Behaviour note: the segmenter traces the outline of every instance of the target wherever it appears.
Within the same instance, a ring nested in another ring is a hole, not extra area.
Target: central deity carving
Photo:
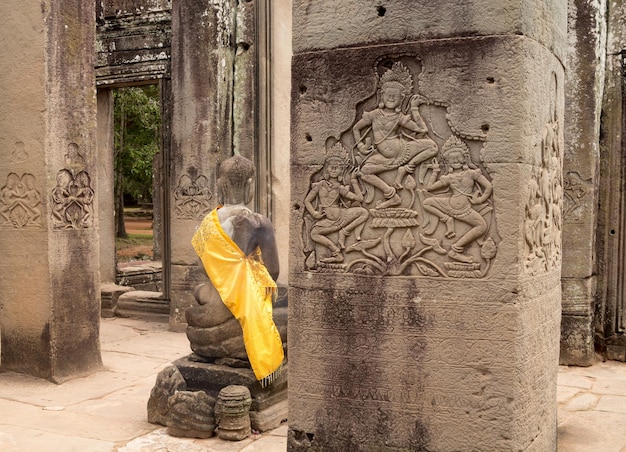
[[[492,185],[487,173],[473,162],[471,146],[477,156],[485,138],[481,133],[469,134],[458,131],[448,120],[447,104],[430,100],[416,92],[413,74],[401,60],[379,66],[378,92],[365,102],[351,129],[327,140],[326,158],[323,167],[311,176],[310,188],[304,200],[304,251],[307,270],[395,276],[403,275],[462,278],[479,278],[486,275],[497,250],[497,236],[492,215]],[[438,119],[437,126],[433,127],[433,118]]]

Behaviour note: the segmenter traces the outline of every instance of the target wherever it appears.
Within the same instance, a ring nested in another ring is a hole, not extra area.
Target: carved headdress
[[[449,155],[453,152],[459,152],[463,154],[465,161],[464,168],[470,168],[474,169],[476,167],[472,162],[470,153],[469,148],[465,142],[455,135],[451,135],[442,147],[441,152],[444,161],[447,163]]]
[[[383,90],[386,85],[391,85],[396,86],[401,90],[401,94],[405,95],[410,95],[413,90],[413,82],[412,77],[408,69],[400,62],[395,62],[390,70],[389,68],[380,78],[380,89]]]
[[[331,162],[340,164],[345,166],[348,162],[348,153],[344,147],[341,142],[338,142],[327,151],[326,162],[327,163]]]

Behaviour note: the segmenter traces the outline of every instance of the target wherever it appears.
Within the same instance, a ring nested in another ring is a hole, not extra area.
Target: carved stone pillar
[[[577,39],[573,41],[574,50],[568,53],[566,88],[564,135],[565,142],[564,155],[563,253],[562,286],[563,292],[560,357],[561,364],[587,366],[592,364],[595,356],[593,323],[596,292],[596,235],[600,156],[599,142],[600,132],[600,115],[605,77],[604,70],[605,60],[596,58],[597,54],[605,53],[606,38],[600,31],[604,26],[598,22],[607,6],[599,3],[574,0],[572,11],[568,18],[568,30],[571,35],[587,35],[589,39]]]
[[[266,145],[260,152],[257,73],[258,49],[256,42],[258,1],[237,2],[233,0],[196,2],[186,0],[172,4],[172,131],[170,181],[170,195],[171,303],[170,327],[179,331],[185,327],[184,310],[195,303],[192,295],[193,287],[205,279],[200,275],[195,253],[190,245],[191,237],[204,216],[217,205],[216,179],[219,162],[237,152],[257,163],[258,179],[256,206],[259,211],[268,212],[270,205],[271,178]]]
[[[469,2],[391,1],[382,6],[364,7],[361,1],[294,1],[294,56],[292,68],[291,228],[289,305],[290,371],[288,450],[356,450],[364,447],[381,450],[556,450],[556,379],[559,347],[564,77],[566,5],[562,2],[481,1]]]
[[[101,366],[99,342],[99,249],[97,229],[96,108],[94,62],[95,4],[76,0],[35,3],[8,0],[0,3],[0,36],[4,44],[0,50],[0,97],[0,145],[3,149],[0,164],[0,248],[4,251],[0,266],[0,302],[1,358],[2,369],[26,373],[60,382],[70,377],[95,371]]]
[[[172,130],[169,204],[170,208],[171,298],[170,325],[172,329],[180,330],[185,328],[184,310],[194,304],[193,289],[203,278],[197,265],[197,257],[191,245],[191,238],[200,222],[217,204],[216,193],[217,169],[220,161],[230,156],[232,152],[233,63],[234,55],[233,38],[235,18],[234,2],[194,1],[184,0],[172,4],[172,54],[171,77],[172,103]]]

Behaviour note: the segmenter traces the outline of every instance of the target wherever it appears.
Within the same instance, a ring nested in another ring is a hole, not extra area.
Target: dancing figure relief
[[[5,185],[0,190],[0,226],[21,229],[28,226],[41,226],[41,195],[39,191],[36,187],[36,180],[34,175],[25,172],[21,177],[15,173],[8,173]]]
[[[486,275],[497,252],[498,238],[492,213],[492,185],[487,173],[473,162],[470,144],[479,153],[481,139],[473,135],[460,133],[449,121],[448,106],[442,102],[433,102],[417,92],[414,76],[402,61],[396,61],[380,74],[377,93],[364,102],[362,110],[350,128],[327,140],[327,149],[323,167],[313,174],[304,202],[303,235],[306,270],[342,272],[369,275],[450,277],[455,278],[480,278]]]
[[[377,202],[376,207],[381,208],[396,206],[402,202],[397,190],[403,188],[402,183],[405,175],[414,173],[416,166],[437,155],[437,144],[427,136],[428,129],[419,112],[419,107],[425,100],[421,95],[411,95],[413,82],[410,72],[400,62],[396,64],[382,76],[380,91],[381,101],[376,109],[364,112],[361,119],[352,127],[357,149],[365,156],[360,166],[361,178],[365,184],[380,190],[386,200]],[[391,185],[378,175],[395,169],[396,174]],[[368,199],[369,203],[374,195],[370,190]],[[410,100],[406,106],[407,95]]]
[[[455,229],[455,220],[465,223],[471,227],[468,231],[461,235],[451,246],[448,256],[460,262],[473,263],[473,258],[462,253],[466,246],[482,237],[489,227],[479,211],[490,207],[485,204],[492,192],[492,184],[471,161],[468,147],[460,140],[453,137],[445,143],[442,156],[449,171],[437,179],[437,175],[442,171],[435,159],[432,175],[435,181],[428,184],[427,191],[434,192],[444,189],[446,193],[425,199],[423,206],[424,210],[432,214],[435,219],[423,232],[427,235],[431,235],[436,231],[439,220],[445,224],[445,237],[450,238],[458,237]]]
[[[563,156],[561,148],[561,129],[557,117],[554,98],[550,110],[550,116],[545,126],[541,139],[541,166],[533,168],[529,182],[524,229],[525,242],[527,255],[525,263],[526,270],[529,274],[534,275],[559,268],[561,261],[561,244],[562,218],[564,194],[561,166]]]
[[[71,229],[88,228],[93,226],[93,202],[95,195],[94,191],[91,186],[91,179],[89,175],[86,171],[79,171],[75,176],[70,169],[62,169],[57,173],[56,180],[56,185],[52,190],[50,195],[52,204],[52,220],[54,229]]]
[[[337,143],[332,149],[326,160],[322,174],[323,178],[318,182],[313,182],[310,190],[305,199],[305,207],[307,211],[315,221],[310,231],[310,237],[312,241],[326,247],[331,251],[331,255],[319,261],[323,263],[338,263],[344,260],[343,251],[346,247],[346,239],[354,231],[356,240],[360,241],[364,224],[368,218],[368,211],[359,205],[363,200],[363,195],[358,184],[357,172],[353,170],[346,174],[347,162],[347,153],[341,144]],[[338,233],[337,240],[332,240],[329,236],[334,233]],[[348,177],[350,183],[345,183]]]

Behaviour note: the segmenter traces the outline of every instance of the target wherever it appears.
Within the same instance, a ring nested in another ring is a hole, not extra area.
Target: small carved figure
[[[81,221],[83,225],[87,225],[91,222],[93,210],[93,206],[94,192],[90,185],[91,182],[89,174],[85,171],[81,171],[76,176],[75,182],[76,188],[76,195],[75,193],[76,202],[82,209],[82,219]]]
[[[52,192],[53,207],[52,212],[53,217],[56,221],[58,223],[62,225],[66,223],[66,220],[64,216],[66,207],[68,206],[68,200],[70,197],[70,185],[73,181],[73,177],[70,171],[66,169],[62,169],[57,173],[56,180],[56,185]]]
[[[22,178],[26,189],[22,197],[25,201],[25,205],[29,212],[30,217],[28,221],[29,223],[33,224],[37,223],[41,215],[39,207],[41,203],[41,195],[35,186],[36,184],[36,178],[31,174],[25,174]]]
[[[451,258],[464,263],[472,263],[474,258],[463,254],[465,247],[485,234],[488,228],[486,221],[474,206],[486,203],[492,192],[492,185],[489,181],[476,166],[472,164],[467,145],[452,135],[444,145],[442,155],[448,169],[448,173],[441,176],[436,180],[437,175],[441,171],[438,164],[433,165],[433,179],[427,187],[428,191],[437,191],[445,188],[450,192],[425,199],[423,208],[445,224],[445,237],[452,238],[456,236],[454,221],[458,220],[471,226],[471,229],[454,242],[448,254]],[[438,225],[438,221],[433,221],[424,232],[427,235],[433,235]]]
[[[11,158],[11,163],[22,163],[28,161],[28,154],[25,149],[25,145],[23,141],[19,141],[15,143],[14,151],[12,151]]]
[[[427,136],[428,129],[419,112],[419,106],[425,101],[421,95],[411,95],[409,101],[410,115],[401,108],[406,97],[411,94],[413,82],[410,73],[402,64],[397,62],[381,78],[381,102],[375,110],[364,112],[361,119],[352,127],[357,149],[366,156],[361,164],[361,179],[367,184],[379,189],[386,200],[378,202],[376,208],[394,207],[401,203],[401,197],[396,193],[397,189],[401,189],[404,176],[408,173],[413,173],[417,165],[437,155],[438,150],[435,142]],[[377,175],[391,170],[397,170],[393,186],[391,186]],[[371,202],[372,192],[366,202]],[[370,130],[373,138],[368,137]],[[364,128],[368,128],[366,132],[362,134]]]
[[[6,185],[0,190],[0,199],[3,203],[0,207],[0,214],[5,221],[10,222],[11,209],[20,198],[18,188],[20,181],[19,176],[15,173],[10,173],[7,177]]]
[[[357,175],[355,171],[350,172],[350,184],[345,184],[347,164],[347,153],[341,143],[337,143],[332,149],[326,160],[321,181],[312,183],[311,188],[305,199],[305,206],[308,212],[315,220],[310,232],[311,240],[329,249],[332,253],[329,257],[319,260],[323,262],[342,262],[344,258],[342,251],[346,246],[346,239],[354,230],[357,241],[361,240],[361,233],[369,215],[365,208],[358,206],[353,206],[353,202],[359,203],[363,201],[363,196],[358,185]],[[328,235],[339,232],[336,244]]]
[[[253,163],[238,154],[221,163],[218,184],[219,201],[222,205],[206,216],[192,240],[192,244],[211,283],[198,286],[194,292],[199,305],[188,309],[185,314],[189,326],[187,332],[193,352],[208,359],[229,357],[227,342],[235,334],[240,336],[243,329],[243,341],[248,359],[255,375],[262,385],[270,384],[280,373],[284,356],[281,337],[272,318],[272,302],[276,292],[276,279],[279,271],[278,257],[272,224],[265,216],[251,211],[245,206],[250,200],[254,169]],[[241,327],[234,330],[226,325],[233,317],[239,321]]]

